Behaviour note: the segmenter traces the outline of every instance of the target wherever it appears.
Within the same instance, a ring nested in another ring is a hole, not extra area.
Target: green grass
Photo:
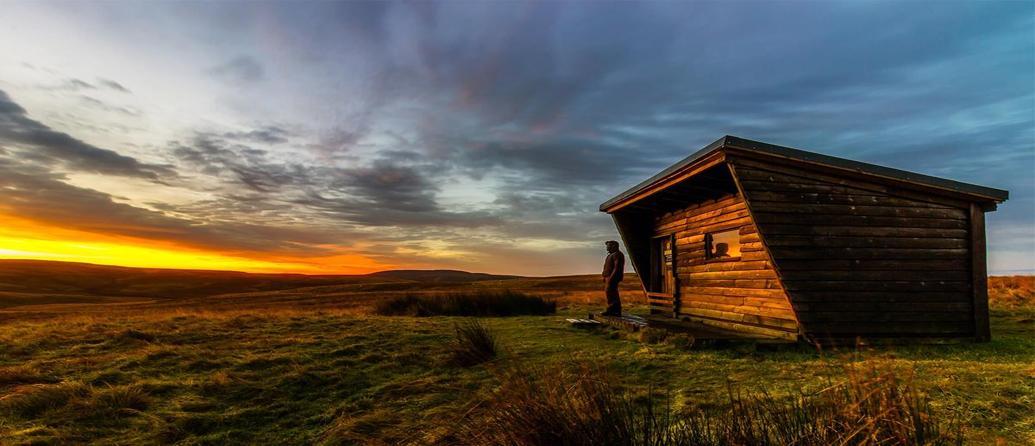
[[[479,317],[494,316],[538,315],[552,314],[556,312],[556,302],[539,296],[506,290],[502,291],[455,292],[444,294],[407,294],[391,297],[378,302],[374,308],[374,314],[392,316],[475,316]]]
[[[935,410],[960,419],[970,444],[994,444],[999,437],[1007,444],[1035,443],[1035,330],[1035,310],[1030,307],[993,308],[993,342],[981,344],[876,347],[863,351],[757,351],[749,346],[701,349],[671,340],[645,344],[635,335],[603,329],[579,330],[564,324],[565,317],[583,316],[588,308],[573,306],[560,309],[557,315],[481,319],[499,340],[499,357],[487,363],[466,368],[453,364],[451,346],[460,317],[388,317],[329,311],[199,312],[180,310],[141,315],[126,313],[86,316],[67,315],[40,320],[16,320],[0,325],[0,438],[4,444],[57,444],[91,442],[127,444],[177,443],[182,444],[367,444],[426,443],[448,433],[452,421],[460,419],[499,387],[498,369],[514,363],[546,367],[573,361],[599,365],[617,377],[633,398],[643,397],[650,387],[667,390],[675,407],[708,410],[724,407],[730,386],[748,392],[765,389],[778,398],[794,394],[802,387],[816,389],[844,379],[846,368],[868,367],[894,371],[930,397]]]

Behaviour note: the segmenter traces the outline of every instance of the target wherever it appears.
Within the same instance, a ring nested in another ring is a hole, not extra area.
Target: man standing
[[[620,251],[618,242],[613,240],[605,242],[606,249],[608,253],[604,263],[602,275],[605,286],[605,293],[608,305],[606,310],[602,314],[608,316],[621,316],[621,304],[618,287],[624,276],[624,254]]]

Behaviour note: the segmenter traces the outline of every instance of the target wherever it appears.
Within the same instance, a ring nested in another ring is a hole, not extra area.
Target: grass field
[[[603,329],[583,330],[567,327],[563,318],[584,315],[600,298],[594,277],[496,280],[463,284],[364,283],[165,300],[146,299],[128,303],[82,303],[36,306],[10,306],[0,312],[0,442],[7,444],[59,444],[93,442],[108,444],[366,444],[431,443],[443,437],[499,387],[501,372],[516,365],[545,366],[572,362],[600,365],[618,377],[628,395],[644,395],[650,387],[666,390],[678,408],[710,410],[726,404],[730,388],[751,392],[764,389],[781,398],[803,389],[817,389],[844,379],[846,368],[893,370],[925,392],[939,412],[961,421],[968,444],[1035,444],[1035,288],[1035,278],[992,278],[992,343],[884,347],[822,352],[807,350],[757,351],[749,345],[721,348],[687,349],[677,343],[647,343],[634,334]],[[418,288],[431,292],[461,289],[514,289],[548,296],[560,303],[557,315],[485,318],[481,321],[496,333],[503,353],[492,362],[464,368],[452,363],[449,350],[455,324],[465,318],[374,316],[369,310],[380,298]]]

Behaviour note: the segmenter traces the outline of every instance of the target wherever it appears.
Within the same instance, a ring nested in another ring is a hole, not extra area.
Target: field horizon
[[[87,262],[13,258],[0,258],[0,267],[7,271],[5,277],[15,273],[23,273],[27,270],[36,269],[53,274],[63,270],[72,271],[79,270],[94,273],[138,272],[180,274],[192,273],[201,275],[246,276],[269,278],[340,278],[373,277],[394,276],[402,279],[411,274],[415,276],[433,273],[440,276],[458,275],[468,275],[472,278],[476,277],[495,278],[548,277],[581,276],[586,274],[576,274],[552,276],[531,276],[496,274],[454,269],[412,269],[408,268],[380,270],[361,274],[318,274],[287,272],[257,272],[229,269],[209,269],[162,267],[139,267]]]
[[[453,291],[459,288],[533,290],[554,297],[564,294],[569,298],[579,295],[584,298],[601,287],[597,275],[580,275],[541,277],[490,274],[455,270],[390,270],[354,275],[269,274],[231,271],[142,268],[40,260],[0,260],[0,322],[18,318],[70,313],[108,312],[117,309],[129,311],[145,311],[203,307],[209,310],[234,310],[294,306],[309,308],[358,308],[382,297],[410,293],[437,293]],[[627,292],[639,289],[634,274],[628,274],[623,287]]]

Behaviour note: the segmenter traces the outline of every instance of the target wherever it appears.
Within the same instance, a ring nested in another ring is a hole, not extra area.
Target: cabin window
[[[739,229],[730,230],[710,233],[706,234],[706,257],[710,260],[734,260],[739,259],[741,255],[740,238]]]

